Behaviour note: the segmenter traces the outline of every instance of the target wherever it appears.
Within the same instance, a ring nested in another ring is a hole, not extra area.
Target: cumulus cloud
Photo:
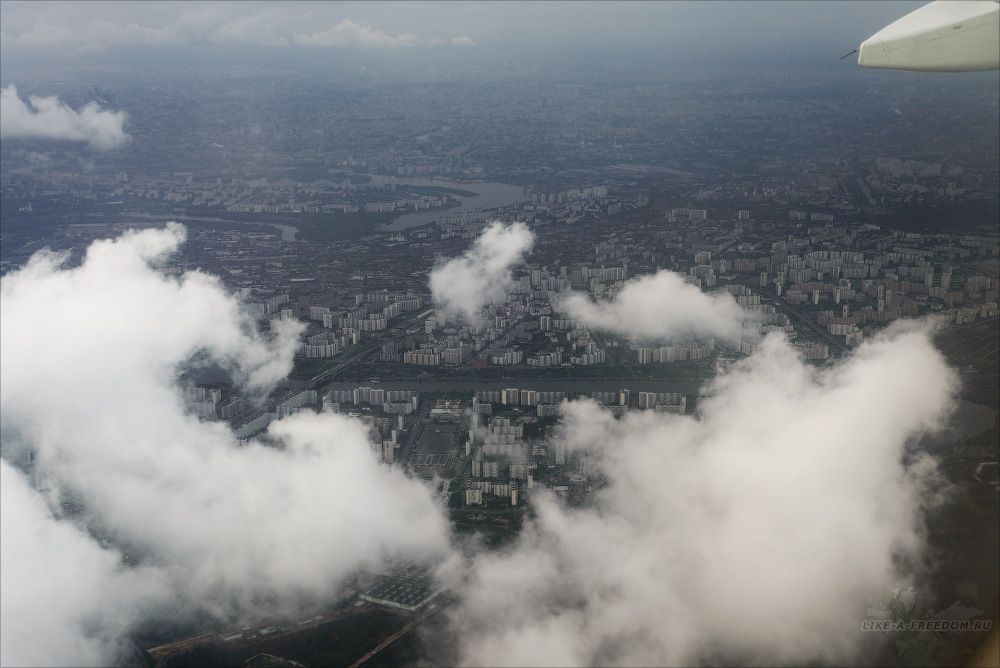
[[[293,43],[299,46],[320,47],[394,48],[416,46],[422,43],[421,39],[412,33],[404,33],[397,35],[390,35],[381,30],[358,24],[346,18],[339,23],[325,30],[308,33],[299,33],[294,36]]]
[[[146,567],[131,568],[124,566],[119,552],[101,547],[86,533],[69,522],[56,520],[41,495],[30,486],[23,475],[4,461],[0,460],[0,564],[3,574],[0,582],[0,664],[8,666],[57,665],[106,665],[109,657],[115,656],[122,636],[142,613],[145,606],[168,599],[169,591],[158,570]]]
[[[164,27],[153,28],[134,22],[120,23],[104,20],[95,20],[82,23],[74,27],[45,24],[39,24],[9,40],[9,46],[38,49],[67,48],[80,53],[94,53],[103,51],[116,46],[124,46],[140,44],[146,46],[171,44],[178,41],[178,37],[171,29]]]
[[[126,112],[103,109],[95,102],[90,102],[77,111],[63,104],[57,97],[45,97],[31,96],[25,104],[12,84],[0,90],[0,138],[33,138],[78,141],[85,142],[96,149],[105,150],[117,148],[125,144],[129,138],[124,129]]]
[[[449,554],[447,524],[429,489],[397,470],[375,464],[364,424],[336,414],[303,412],[272,424],[264,441],[237,442],[226,425],[201,421],[184,410],[177,373],[195,354],[217,361],[246,387],[264,393],[288,372],[302,325],[286,321],[272,336],[263,337],[216,278],[195,270],[171,277],[163,267],[185,238],[184,227],[172,224],[92,244],[79,266],[70,267],[65,255],[43,252],[0,280],[0,481],[2,488],[0,664],[106,664],[131,626],[161,609],[208,612],[223,618],[290,605],[300,596],[331,595],[358,567],[376,568],[397,554],[417,559]],[[636,412],[618,421],[589,401],[566,402],[556,439],[589,461],[605,483],[587,508],[570,508],[543,492],[535,493],[533,517],[510,549],[464,561],[455,557],[441,575],[459,600],[447,613],[459,654],[433,657],[436,662],[495,665],[659,665],[845,662],[856,659],[865,602],[878,600],[924,566],[923,515],[942,493],[933,461],[907,451],[907,443],[942,426],[952,407],[958,379],[931,343],[928,322],[899,322],[837,364],[818,369],[802,361],[784,335],[770,334],[755,352],[706,385],[698,417]],[[460,309],[483,301],[532,245],[526,226],[493,224],[464,256],[439,266],[435,299]],[[86,531],[54,511],[65,498],[81,504]],[[30,471],[43,496],[11,462]],[[123,565],[123,554],[136,555],[140,565]]]
[[[461,313],[470,323],[477,320],[484,305],[503,296],[512,284],[511,268],[522,261],[534,244],[535,236],[524,223],[515,223],[508,225],[498,221],[487,227],[462,256],[440,263],[430,272],[429,283],[434,302],[447,313]]]
[[[573,293],[558,301],[558,307],[571,318],[590,328],[610,332],[642,341],[670,340],[692,336],[708,336],[731,337],[739,334],[742,322],[747,316],[729,293],[706,294],[696,286],[686,283],[681,275],[670,271],[662,270],[653,275],[644,276],[627,281],[613,300],[593,300],[583,293]]]
[[[396,33],[343,16],[343,7],[309,3],[255,3],[251,4],[215,2],[205,4],[185,3],[154,6],[120,5],[106,18],[95,18],[93,9],[79,10],[70,5],[47,7],[50,11],[27,11],[16,6],[4,9],[5,30],[2,36],[4,48],[60,50],[77,55],[100,52],[117,47],[192,44],[244,44],[267,47],[352,48],[374,49],[447,44],[469,47],[473,43],[469,37],[419,36],[410,32]]]
[[[239,16],[224,22],[208,34],[209,40],[225,43],[251,44],[256,46],[275,47],[287,47],[291,43],[289,37],[282,32],[280,25],[271,12],[258,12],[258,13]]]
[[[617,420],[588,401],[566,403],[559,439],[588,457],[608,481],[589,508],[571,509],[547,495],[536,496],[536,515],[508,553],[481,556],[446,573],[462,600],[449,616],[462,665],[645,665],[842,663],[857,659],[866,601],[878,601],[923,563],[923,511],[941,492],[932,460],[905,454],[907,442],[942,425],[952,406],[957,377],[931,343],[926,324],[894,326],[840,364],[819,371],[803,362],[783,335],[769,335],[757,352],[708,385],[700,418],[642,412]]]
[[[271,423],[268,442],[238,443],[227,424],[205,422],[186,412],[177,381],[178,370],[195,355],[218,362],[248,389],[264,392],[289,372],[302,325],[288,320],[269,338],[263,337],[216,278],[194,270],[175,278],[164,273],[163,264],[185,239],[184,227],[172,224],[92,244],[79,267],[66,266],[66,256],[43,252],[0,281],[0,421],[3,458],[24,465],[26,450],[33,453],[33,475],[46,481],[52,503],[69,497],[82,505],[86,526],[154,570],[183,611],[195,608],[223,617],[285,605],[299,596],[331,595],[358,567],[376,568],[392,557],[428,558],[447,549],[446,523],[430,491],[421,483],[374,461],[365,424],[337,414],[305,412]],[[116,556],[47,516],[36,501],[17,487],[9,498],[5,464],[4,493],[3,653],[32,663],[59,662],[59,648],[48,649],[53,623],[15,624],[8,635],[6,621],[13,618],[82,620],[81,657],[105,663],[108,644],[137,600],[123,593],[140,574],[118,568]],[[82,595],[29,597],[30,591],[50,592],[75,574],[87,583]],[[110,621],[96,629],[89,621],[96,605]],[[46,560],[32,557],[51,543],[61,545]],[[50,586],[54,559],[62,579]],[[8,542],[8,517],[19,530]],[[100,589],[103,596],[90,598],[85,593]]]

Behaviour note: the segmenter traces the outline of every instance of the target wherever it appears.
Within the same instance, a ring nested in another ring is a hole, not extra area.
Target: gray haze
[[[266,622],[297,629],[266,641],[374,647],[413,616],[365,625],[376,605],[366,594],[398,581],[397,564],[437,576],[426,650],[429,665],[878,665],[897,637],[860,630],[890,591],[911,587],[937,602],[996,608],[996,493],[971,472],[996,457],[996,363],[998,174],[996,72],[957,76],[865,70],[839,56],[922,2],[354,3],[24,3],[0,3],[0,523],[0,665],[110,665],[126,647],[247,626],[233,653],[259,645]],[[994,427],[961,443],[950,433],[972,401]],[[343,614],[344,633],[297,625],[320,610]],[[466,412],[466,424],[431,409],[446,390]],[[213,401],[191,402],[190,390],[218,392]],[[513,389],[472,400],[471,390]],[[390,398],[398,385],[422,393]]]
[[[707,62],[780,58],[792,63],[836,58],[891,21],[923,4],[918,2],[834,2],[822,3],[754,2],[515,3],[511,2],[335,3],[35,3],[5,2],[0,9],[4,55],[70,62],[104,55],[110,63],[130,49],[166,54],[176,46],[212,46],[223,50],[252,46],[267,50],[338,51],[411,51],[407,57],[433,50],[459,52],[476,48],[524,55],[585,49],[602,58],[617,49],[643,49],[688,62]]]

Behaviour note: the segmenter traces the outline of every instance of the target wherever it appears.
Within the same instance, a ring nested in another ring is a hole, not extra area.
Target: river
[[[449,195],[459,201],[459,206],[443,209],[438,209],[409,213],[401,215],[388,224],[381,226],[381,230],[397,231],[428,224],[440,218],[481,209],[499,208],[518,204],[525,200],[524,187],[494,182],[460,182],[434,178],[402,177],[379,175],[371,175],[369,185],[378,187],[390,184],[445,188],[474,192],[478,195],[468,197],[455,194]]]

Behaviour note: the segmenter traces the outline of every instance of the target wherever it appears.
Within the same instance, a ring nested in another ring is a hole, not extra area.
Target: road
[[[786,302],[783,298],[776,295],[773,291],[762,287],[759,290],[760,294],[773,300],[777,308],[788,315],[800,325],[808,329],[818,336],[820,339],[830,347],[831,352],[842,353],[846,348],[845,344],[839,341],[817,322],[804,316]]]
[[[326,368],[301,385],[280,395],[268,398],[261,407],[251,413],[241,417],[240,424],[245,424],[266,413],[275,413],[279,405],[301,392],[314,389],[318,391],[322,390],[325,384],[339,374],[378,350],[392,331],[404,327],[409,327],[427,317],[432,311],[428,310],[403,321],[382,335],[367,342],[361,343],[345,351],[343,355],[331,361],[332,366]]]
[[[408,466],[409,460],[423,431],[424,425],[429,419],[432,406],[432,402],[425,401],[421,403],[417,412],[410,416],[410,427],[406,433],[405,439],[400,448],[399,461]]]
[[[500,390],[506,388],[528,389],[539,391],[562,391],[570,394],[597,391],[616,391],[627,387],[632,391],[679,392],[691,395],[697,395],[704,380],[639,377],[561,378],[534,378],[525,376],[518,378],[490,379],[433,377],[384,378],[380,380],[379,386],[386,389],[406,389],[424,392],[461,392],[470,393],[477,390]],[[329,389],[347,389],[367,384],[362,380],[336,380],[326,384]]]
[[[367,663],[379,653],[393,644],[408,633],[414,628],[439,611],[442,607],[436,602],[431,602],[425,609],[401,628],[386,639],[370,651],[355,661],[349,668],[359,668]]]

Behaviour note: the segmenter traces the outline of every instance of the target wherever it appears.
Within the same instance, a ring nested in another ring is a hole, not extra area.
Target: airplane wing
[[[987,70],[1000,68],[1000,0],[936,0],[910,13],[884,28],[863,42],[858,49],[858,64],[863,67],[919,71],[947,72]]]

